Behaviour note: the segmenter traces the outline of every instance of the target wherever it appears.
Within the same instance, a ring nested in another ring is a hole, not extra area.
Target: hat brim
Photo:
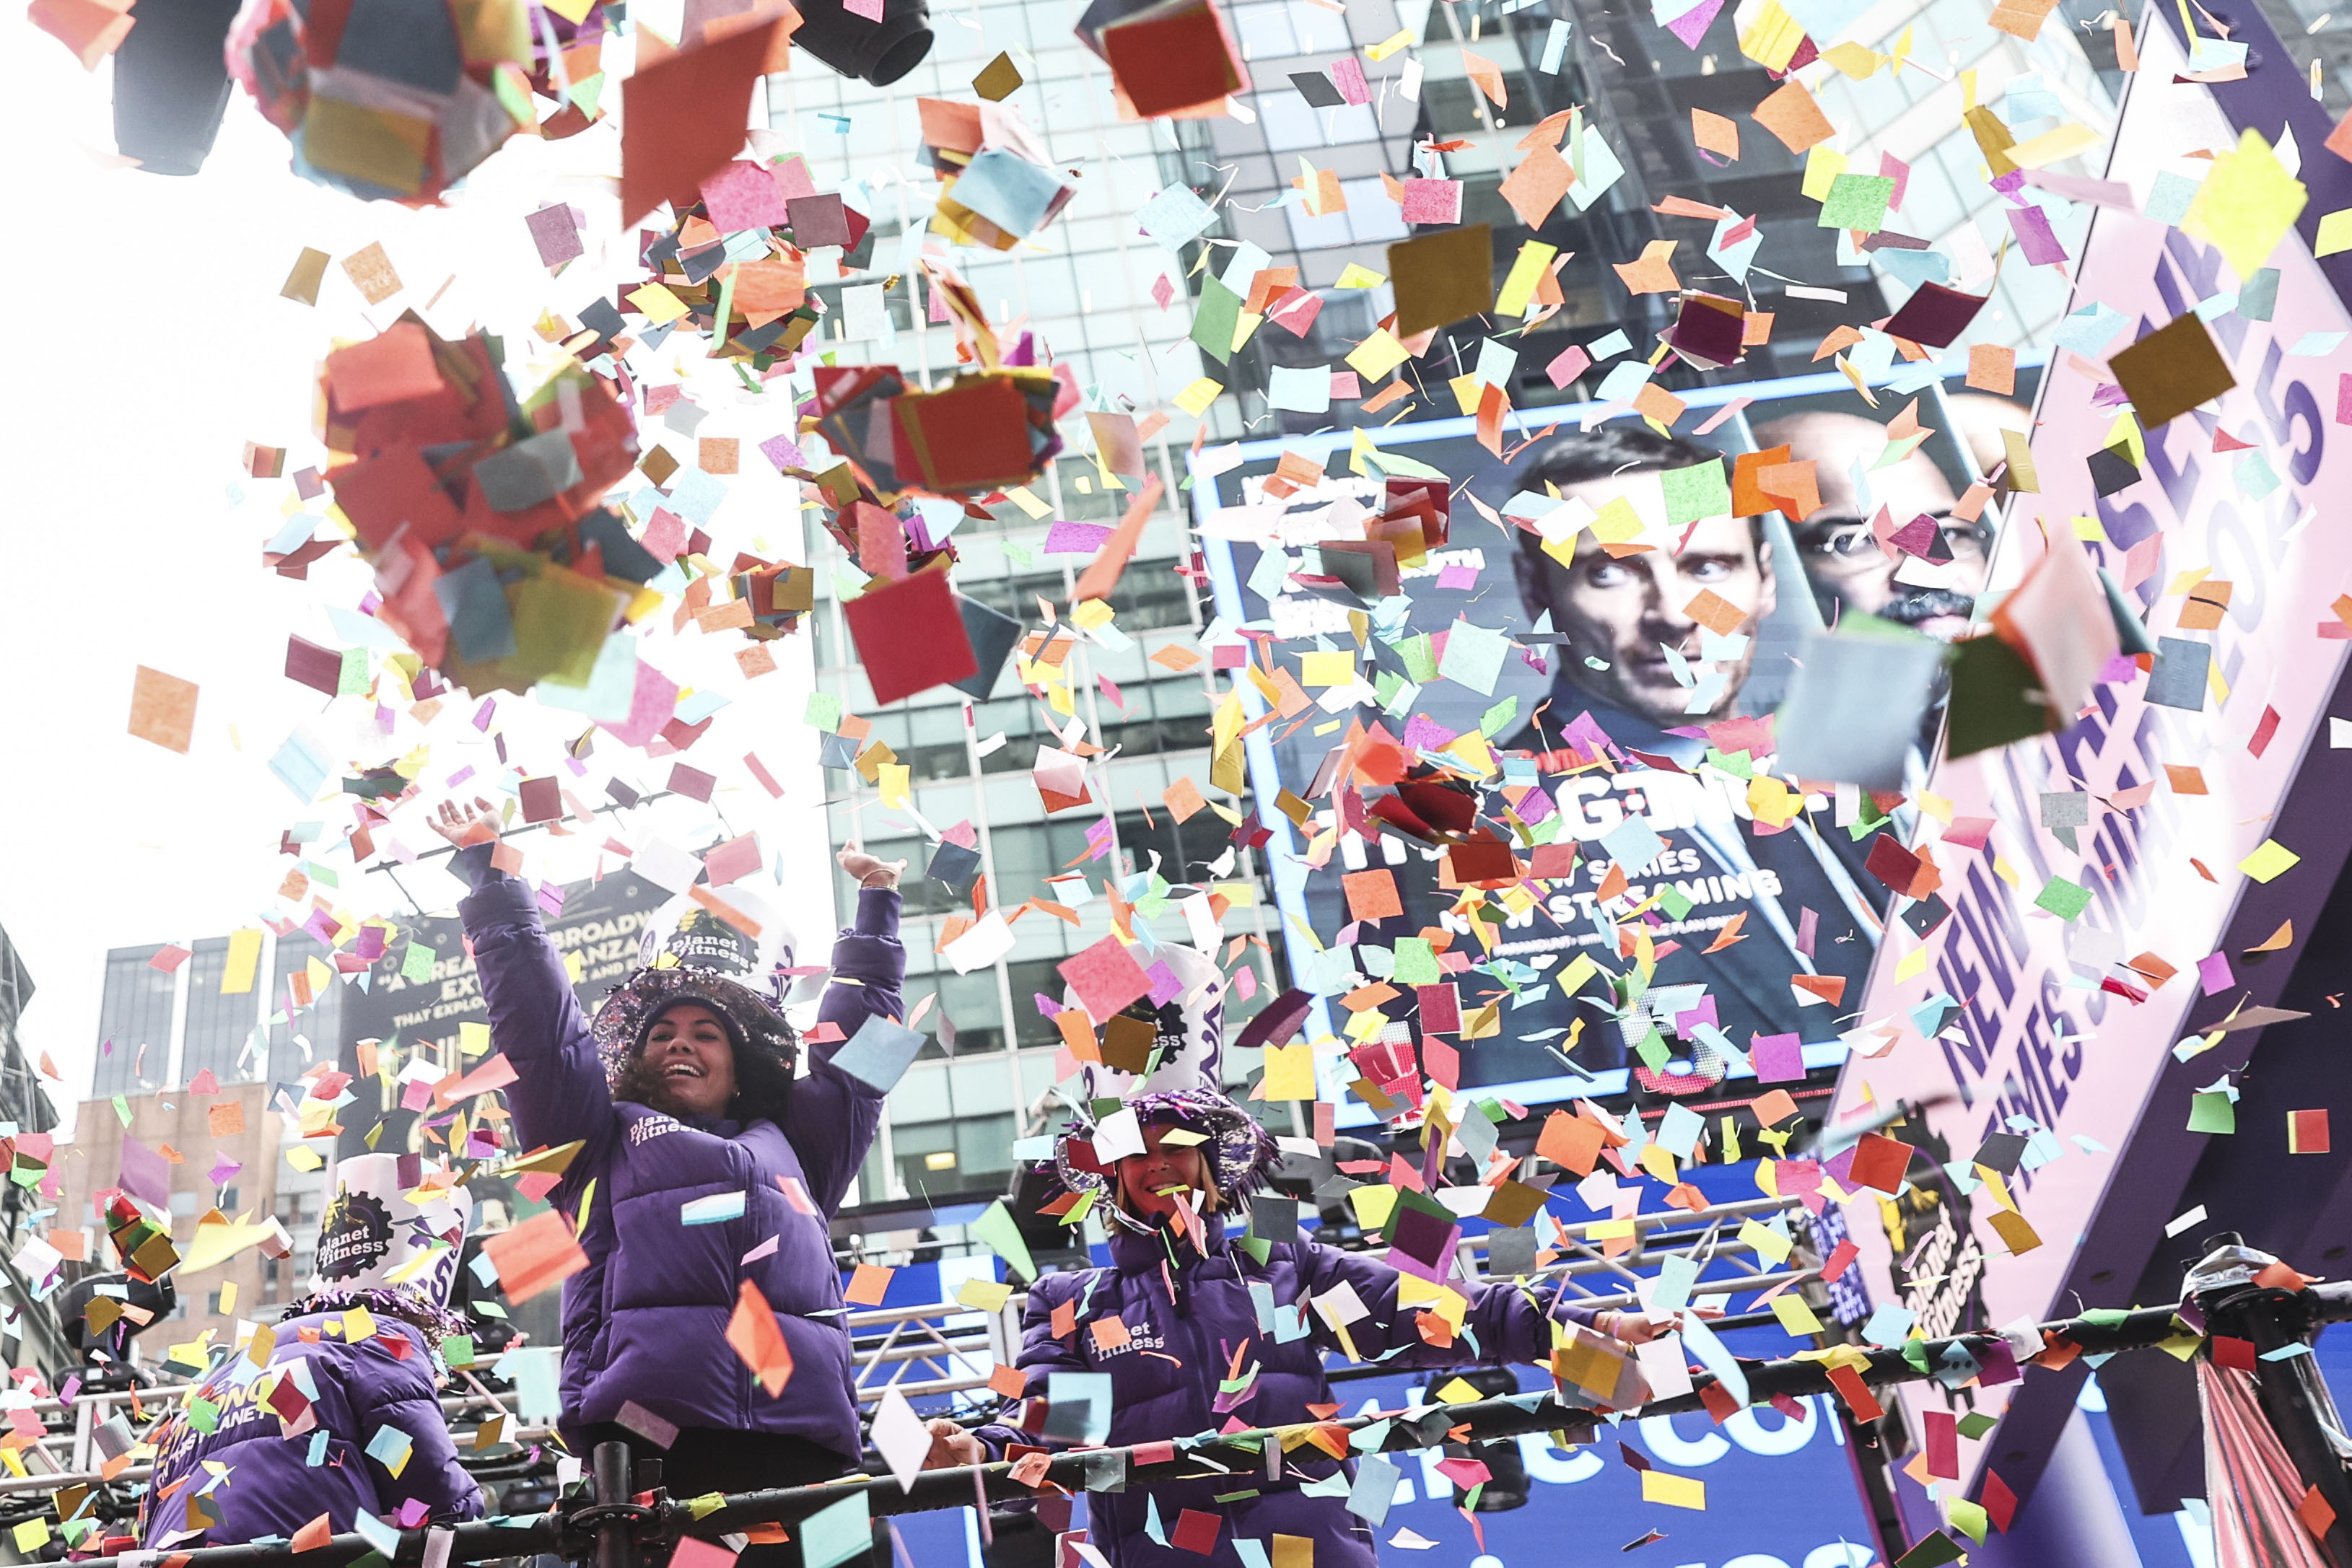
[[[591,1032],[605,1070],[608,1084],[617,1084],[625,1061],[637,1047],[646,1028],[667,1008],[682,1003],[700,1004],[724,1015],[743,1042],[769,1044],[782,1050],[789,1058],[796,1053],[796,1042],[788,1026],[773,1008],[749,988],[707,970],[679,966],[642,968],[617,986],[600,1006],[591,1024]]]
[[[1227,1096],[1203,1089],[1136,1095],[1126,1102],[1142,1124],[1179,1125],[1204,1134],[1208,1141],[1201,1146],[1221,1199],[1229,1203],[1243,1201],[1263,1187],[1281,1165],[1281,1154],[1274,1137],[1257,1121]],[[1093,1126],[1081,1123],[1068,1125],[1055,1143],[1055,1162],[1058,1177],[1074,1192],[1095,1194],[1097,1203],[1116,1207],[1116,1184],[1108,1175],[1075,1165],[1069,1156],[1072,1141],[1091,1137]]]

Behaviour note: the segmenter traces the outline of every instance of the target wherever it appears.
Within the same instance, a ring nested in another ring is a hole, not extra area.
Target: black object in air
[[[134,24],[113,56],[113,111],[118,150],[149,172],[179,175],[197,173],[211,151],[231,89],[225,57],[226,37],[239,8],[238,0],[137,0],[130,11]]]
[[[884,0],[883,16],[878,23],[845,11],[841,0],[814,0],[801,6],[803,21],[792,40],[837,73],[885,88],[903,78],[927,57],[933,44],[927,0]]]

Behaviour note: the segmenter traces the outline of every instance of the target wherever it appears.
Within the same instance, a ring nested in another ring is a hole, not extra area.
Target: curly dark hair
[[[726,1114],[740,1123],[766,1120],[782,1125],[796,1070],[800,1044],[794,1032],[782,1019],[770,1016],[752,1026],[748,1040],[743,1021],[730,1009],[713,1008],[730,1036],[737,1087]],[[645,1063],[642,1036],[625,1061],[613,1091],[614,1098],[675,1113],[667,1083]],[[683,997],[680,1000],[704,1006],[699,998]]]

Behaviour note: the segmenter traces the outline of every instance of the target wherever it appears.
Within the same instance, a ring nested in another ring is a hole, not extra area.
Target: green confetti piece
[[[1439,984],[1443,977],[1432,943],[1426,938],[1412,937],[1397,939],[1393,948],[1394,965],[1391,977],[1400,984],[1419,985]]]
[[[2231,1134],[2235,1132],[2235,1106],[2230,1095],[2224,1092],[2200,1092],[2194,1093],[2187,1130],[2195,1133]]]
[[[1659,474],[1669,525],[1677,526],[1731,513],[1731,494],[1721,459],[1663,471]]]
[[[2053,876],[2035,899],[2035,905],[2056,915],[2062,919],[2071,921],[2078,917],[2087,906],[2091,896],[2088,889],[2063,877]]]
[[[1835,176],[1816,224],[1818,227],[1876,232],[1884,226],[1888,204],[1892,200],[1895,183],[1892,177],[1843,173]]]

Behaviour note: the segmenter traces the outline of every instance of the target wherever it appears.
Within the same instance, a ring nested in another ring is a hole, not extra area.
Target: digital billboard
[[[2001,490],[1975,482],[1998,465],[2002,429],[2021,430],[2037,371],[2026,366],[2006,399],[1923,367],[1892,371],[1867,404],[1843,374],[1729,385],[1694,392],[1671,440],[1612,410],[1534,410],[1491,451],[1463,419],[1382,429],[1374,458],[1351,472],[1349,435],[1255,443],[1195,455],[1196,518],[1217,592],[1213,634],[1244,648],[1266,725],[1252,738],[1255,791],[1287,921],[1324,940],[1290,945],[1300,984],[1328,998],[1359,979],[1385,980],[1391,945],[1435,926],[1480,965],[1448,977],[1468,1027],[1459,1032],[1459,1084],[1520,1097],[1691,1095],[1747,1073],[1751,1040],[1764,1036],[1818,1072],[1833,1068],[1889,907],[1890,889],[1867,868],[1875,838],[1910,826],[1899,790],[1922,781],[1938,716],[1931,710],[1885,791],[1772,782],[1774,727],[1807,632],[1864,614],[1927,637],[1948,638],[1968,622],[2001,511]],[[1391,740],[1412,774],[1396,790],[1402,814],[1329,775],[1335,749],[1360,729]],[[1424,474],[1443,516],[1387,557],[1367,559],[1402,491]],[[1496,870],[1527,889],[1496,928],[1482,930],[1455,905],[1465,883],[1494,884]],[[1384,868],[1397,888],[1397,914],[1359,920],[1349,878]],[[1465,868],[1460,843],[1481,833],[1506,840],[1502,860]],[[1655,967],[1629,1006],[1620,977],[1638,952]],[[1424,1032],[1444,1032],[1408,999],[1389,1009]],[[1497,786],[1476,825],[1471,785]],[[1343,1100],[1342,1123],[1371,1116]]]

